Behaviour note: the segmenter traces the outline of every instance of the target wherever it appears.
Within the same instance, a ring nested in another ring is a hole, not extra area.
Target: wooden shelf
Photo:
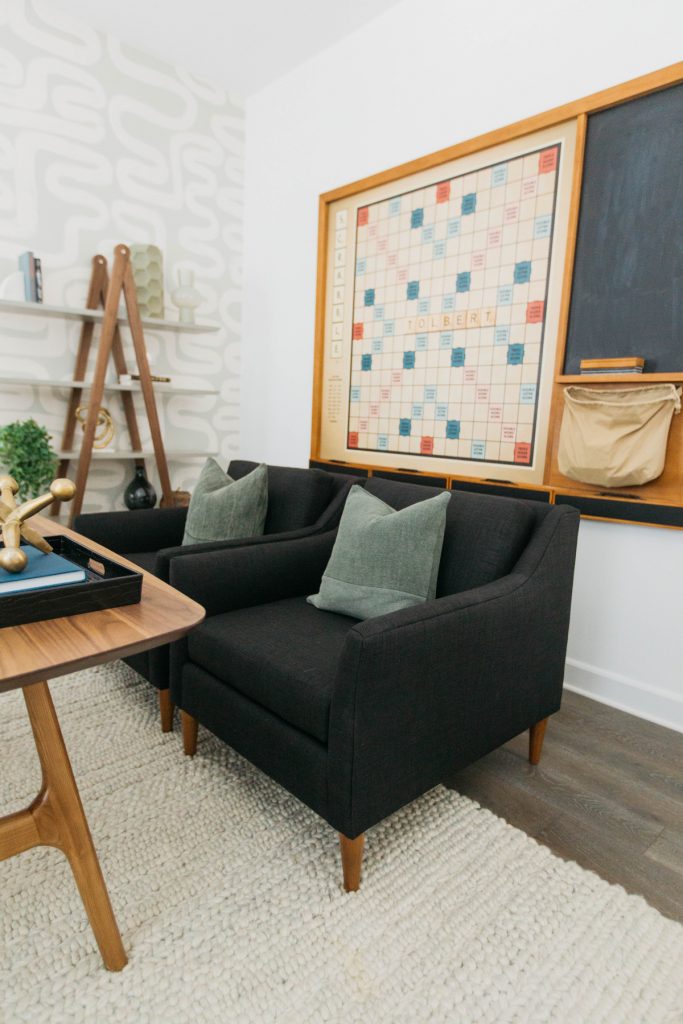
[[[0,300],[0,312],[23,315],[30,315],[71,320],[101,322],[104,314],[104,309],[91,309],[76,307],[68,307],[18,300],[6,300]],[[171,331],[179,333],[202,333],[215,332],[221,329],[221,325],[216,323],[204,323],[182,324],[178,321],[152,318],[142,318],[142,326],[153,331]],[[127,316],[121,314],[118,319],[119,324],[128,324]]]
[[[598,383],[602,384],[611,383],[624,383],[629,384],[665,382],[678,383],[683,382],[683,373],[678,372],[670,373],[614,374],[565,374],[557,375],[555,379],[556,383],[564,384],[577,383],[585,384],[590,383]]]
[[[87,391],[91,386],[91,382],[85,381],[35,379],[37,378],[23,378],[0,375],[0,385],[13,386],[30,386],[43,388],[64,389],[82,388]],[[170,383],[154,382],[155,393],[198,395],[216,395],[220,393],[217,389],[202,387],[188,386]],[[141,393],[141,388],[138,381],[128,385],[111,382],[104,385],[104,391]]]
[[[154,458],[154,450],[139,450],[135,451],[108,449],[93,449],[91,457],[96,460],[134,460],[148,458]],[[167,450],[166,455],[168,459],[180,460],[184,459],[205,458],[215,456],[216,452],[194,451]],[[80,451],[61,451],[56,452],[59,460],[78,460]]]

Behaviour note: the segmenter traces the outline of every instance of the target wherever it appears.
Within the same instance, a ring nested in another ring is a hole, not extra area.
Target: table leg
[[[126,965],[127,960],[80,798],[47,682],[40,682],[22,688],[42,770],[42,786],[40,792],[28,808],[0,819],[0,861],[39,845],[53,846],[61,850],[68,859],[105,965],[109,970],[119,971]]]

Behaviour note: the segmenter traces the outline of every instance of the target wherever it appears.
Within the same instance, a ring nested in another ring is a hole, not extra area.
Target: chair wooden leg
[[[181,710],[181,718],[184,753],[189,756],[194,756],[196,752],[198,731],[198,720],[186,712]]]
[[[342,861],[344,888],[347,892],[353,892],[358,890],[360,886],[362,861],[365,839],[365,834],[360,834],[356,839],[350,839],[339,832],[339,837]]]
[[[173,721],[174,705],[171,700],[170,689],[166,688],[158,691],[159,697],[159,704],[161,727],[162,732],[165,733],[172,731]]]
[[[540,761],[544,738],[549,719],[545,718],[532,726],[529,731],[529,762],[533,765],[537,765]]]

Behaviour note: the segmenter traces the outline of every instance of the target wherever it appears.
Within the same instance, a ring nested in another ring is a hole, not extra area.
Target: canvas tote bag
[[[681,410],[681,390],[670,383],[619,389],[602,389],[569,385],[564,392],[564,409],[559,441],[558,466],[561,473],[574,480],[605,487],[623,487],[643,484],[658,477],[663,471],[669,430],[673,415]]]

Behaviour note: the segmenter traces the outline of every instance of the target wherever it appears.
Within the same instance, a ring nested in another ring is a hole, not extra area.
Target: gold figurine
[[[60,501],[69,501],[74,497],[76,490],[75,484],[67,478],[58,478],[51,483],[49,493],[23,503],[17,507],[15,496],[18,491],[18,485],[12,476],[0,476],[0,522],[4,547],[0,552],[0,567],[9,572],[18,573],[24,569],[28,560],[20,545],[22,539],[47,554],[53,550],[47,541],[35,530],[26,524],[26,520],[39,512],[56,499]]]
[[[93,448],[100,449],[105,448],[113,438],[115,432],[113,420],[109,410],[104,407],[100,407],[97,418],[96,427],[93,444]],[[88,411],[88,406],[78,406],[75,412],[75,417],[85,432],[85,429]]]

